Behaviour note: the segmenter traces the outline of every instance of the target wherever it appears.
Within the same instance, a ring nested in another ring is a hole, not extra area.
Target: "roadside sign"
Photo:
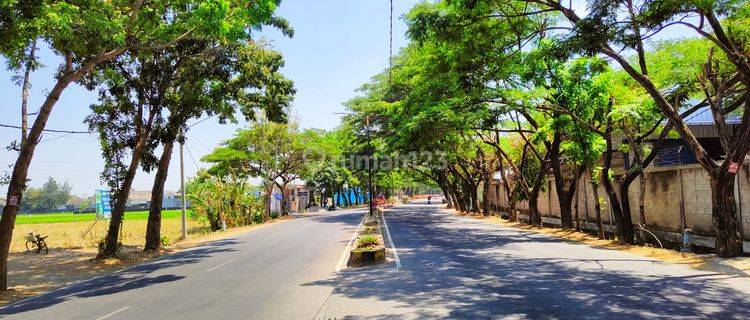
[[[18,195],[10,195],[8,199],[8,206],[18,206]]]
[[[728,169],[729,173],[735,174],[739,171],[739,167],[740,167],[739,163],[734,162],[730,162]]]
[[[107,219],[111,218],[111,194],[109,190],[96,190],[95,196],[96,198],[96,209],[97,217]]]
[[[308,191],[298,191],[297,194],[299,196],[308,196]]]

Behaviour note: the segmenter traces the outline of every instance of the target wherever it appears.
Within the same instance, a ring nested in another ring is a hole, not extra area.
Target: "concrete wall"
[[[650,167],[644,172],[644,208],[646,229],[655,231],[679,233],[686,228],[693,230],[694,234],[710,237],[714,235],[711,213],[711,194],[708,174],[698,164],[664,168]],[[736,190],[738,209],[744,232],[744,238],[750,241],[750,169],[744,164],[737,176]],[[589,173],[586,173],[578,183],[577,192],[574,201],[578,203],[578,216],[581,222],[595,223],[595,201]],[[559,218],[559,206],[553,178],[550,176],[538,198],[538,206],[542,217]],[[641,178],[637,178],[630,186],[629,192],[631,212],[634,225],[639,226],[639,199]],[[608,197],[603,186],[599,185],[598,190],[602,205],[602,220],[605,225],[612,224]],[[500,185],[499,194],[491,191],[492,203],[502,210],[508,209],[509,204],[504,188]],[[529,209],[527,201],[522,201],[517,206],[522,213]],[[574,204],[572,211],[575,220],[576,209]],[[615,188],[619,193],[618,181],[615,181]]]

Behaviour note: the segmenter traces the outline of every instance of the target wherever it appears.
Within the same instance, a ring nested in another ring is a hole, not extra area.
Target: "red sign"
[[[8,201],[8,206],[17,206],[18,204],[18,196],[16,195],[10,195]]]
[[[738,163],[734,162],[730,162],[728,169],[729,173],[736,174],[739,170],[740,166]]]

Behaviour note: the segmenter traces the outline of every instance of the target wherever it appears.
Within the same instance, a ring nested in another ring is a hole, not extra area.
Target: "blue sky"
[[[297,92],[291,116],[305,127],[332,129],[339,124],[341,116],[333,113],[345,111],[341,103],[356,95],[355,89],[386,67],[388,59],[389,0],[284,0],[277,13],[289,20],[296,32],[293,39],[284,38],[278,31],[266,30],[261,35],[285,56],[286,64],[283,73],[295,82]],[[38,147],[29,172],[30,186],[39,186],[49,177],[71,183],[75,194],[91,194],[100,187],[99,174],[103,166],[97,137],[93,135],[75,135],[45,134]],[[220,125],[213,118],[190,128],[185,156],[187,177],[192,176],[201,167],[208,167],[199,160],[223,140],[230,138],[235,131],[246,123]],[[97,101],[96,92],[90,92],[74,84],[65,91],[55,108],[46,128],[53,129],[86,130],[83,120],[89,113],[89,106]],[[11,81],[11,73],[3,69],[0,73],[0,124],[20,124],[20,88]],[[53,85],[52,72],[58,67],[60,59],[43,50],[40,58],[47,67],[33,73],[30,106],[32,112],[38,109],[47,91]],[[400,17],[420,0],[394,0],[394,50],[406,45],[405,33],[406,27]],[[175,151],[166,186],[167,190],[177,190],[179,186],[179,162]],[[9,171],[18,154],[2,148],[0,152],[0,171]],[[153,175],[140,172],[132,185],[138,190],[151,190]],[[19,130],[0,128],[0,144],[4,147],[19,136]],[[678,37],[692,34],[683,30],[672,28],[659,35],[658,39]],[[572,3],[579,13],[585,9],[585,1],[578,0]],[[4,194],[6,189],[0,187],[0,192]]]
[[[355,89],[388,65],[388,29],[389,5],[387,0],[283,0],[277,14],[288,19],[296,31],[293,39],[284,38],[278,31],[266,30],[261,34],[285,55],[286,63],[283,73],[294,81],[298,92],[293,106],[292,117],[300,121],[303,127],[332,129],[340,123],[340,116],[333,113],[343,111],[342,103],[355,95]],[[39,186],[50,176],[60,181],[68,181],[73,185],[75,194],[92,194],[100,185],[99,174],[103,166],[97,137],[93,135],[72,135],[46,134],[39,145],[29,172],[30,186]],[[207,167],[198,160],[222,141],[232,136],[235,130],[245,124],[221,125],[212,119],[194,126],[189,133],[185,158],[186,175],[192,176],[199,167]],[[89,106],[97,100],[96,93],[75,85],[67,89],[56,106],[47,127],[53,129],[86,130],[83,120],[89,112]],[[20,88],[11,81],[11,72],[1,69],[0,74],[0,123],[18,125],[20,121]],[[47,51],[40,53],[46,68],[33,73],[30,109],[35,112],[43,100],[45,92],[53,86],[52,74],[60,60]],[[406,27],[398,17],[409,10],[418,0],[394,0],[394,45],[397,49],[406,43],[404,34]],[[175,151],[166,188],[171,191],[179,188],[179,162]],[[0,151],[0,171],[10,170],[17,154],[2,147]],[[136,190],[151,190],[153,175],[140,172],[133,183]],[[19,136],[19,130],[0,128],[0,143],[4,147]]]

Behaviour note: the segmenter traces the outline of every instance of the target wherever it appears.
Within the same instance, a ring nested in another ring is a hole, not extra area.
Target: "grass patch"
[[[25,251],[26,234],[33,231],[49,237],[45,239],[50,249],[83,249],[96,248],[97,242],[105,236],[109,225],[108,220],[98,222],[88,235],[83,238],[81,233],[91,226],[93,220],[83,221],[25,224],[15,225],[11,247],[11,252],[20,252]],[[131,219],[124,220],[120,240],[125,245],[144,245],[147,219]],[[175,241],[181,237],[181,219],[174,217],[162,219],[161,236],[171,242]],[[210,233],[209,228],[199,221],[188,219],[187,222],[189,235],[201,235]]]
[[[379,245],[379,241],[377,237],[373,235],[362,235],[357,241],[357,248],[375,247],[375,246]]]
[[[96,213],[77,214],[71,212],[67,213],[30,214],[17,215],[15,225],[34,224],[57,223],[76,222],[86,221],[90,222],[94,220],[96,216]],[[134,211],[132,212],[126,212],[124,218],[126,220],[147,220],[148,216],[148,211]],[[165,210],[161,212],[163,219],[179,218],[181,214],[181,210]],[[190,216],[189,211],[187,216]]]
[[[354,252],[358,253],[367,252],[375,252],[383,249],[382,247],[368,246],[366,247],[358,248],[351,251]]]
[[[360,233],[364,235],[369,235],[378,234],[379,232],[378,227],[376,226],[365,226]]]

